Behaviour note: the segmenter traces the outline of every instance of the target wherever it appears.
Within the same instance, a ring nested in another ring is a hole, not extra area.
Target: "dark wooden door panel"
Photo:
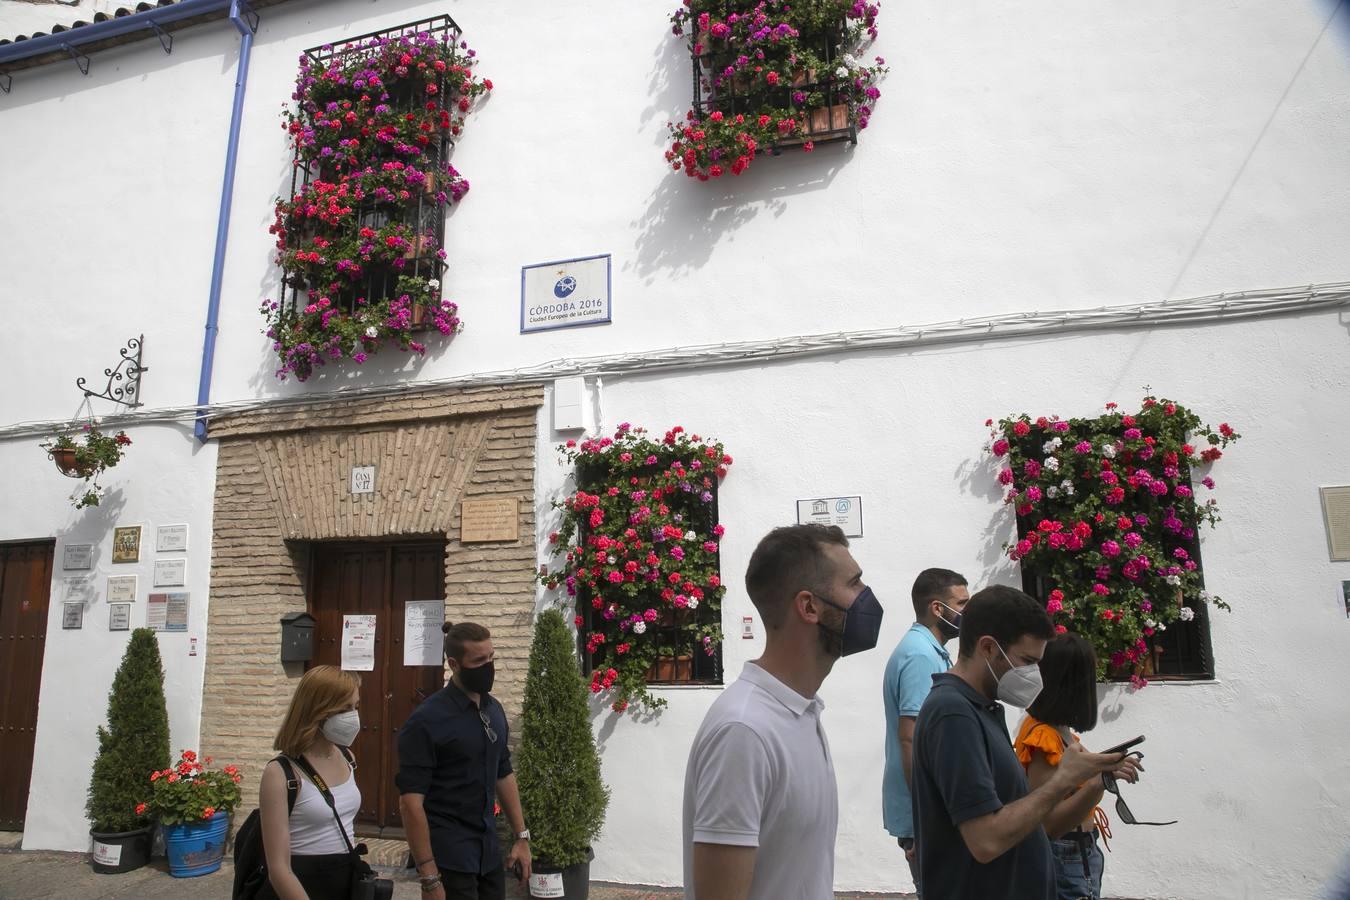
[[[357,823],[371,828],[401,827],[395,778],[397,770],[396,733],[419,702],[442,685],[441,667],[404,667],[403,638],[405,602],[444,599],[444,547],[440,544],[316,544],[312,554],[310,611],[316,618],[317,643],[314,664],[341,665],[343,616],[360,614],[377,616],[373,671],[361,672],[361,731],[352,748],[358,759],[357,779],[363,797]]]
[[[0,757],[5,763],[0,768],[0,829],[21,830],[25,819],[32,765],[54,550],[53,542],[0,545],[0,686]]]

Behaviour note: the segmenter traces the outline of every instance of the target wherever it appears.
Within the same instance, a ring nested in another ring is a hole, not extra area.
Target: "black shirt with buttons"
[[[480,695],[481,709],[452,682],[418,706],[400,730],[397,741],[399,768],[395,781],[400,793],[424,794],[424,807],[430,829],[433,856],[439,868],[454,872],[488,874],[502,865],[495,815],[496,781],[513,773],[508,742],[508,727],[503,707],[489,694]]]

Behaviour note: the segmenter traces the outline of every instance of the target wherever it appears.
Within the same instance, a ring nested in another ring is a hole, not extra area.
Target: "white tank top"
[[[297,766],[296,773],[300,786],[295,805],[290,816],[290,850],[293,855],[319,855],[348,853],[348,849],[333,813],[321,793]],[[354,846],[357,842],[354,833],[354,818],[360,806],[361,796],[353,771],[343,783],[329,786],[347,834]]]

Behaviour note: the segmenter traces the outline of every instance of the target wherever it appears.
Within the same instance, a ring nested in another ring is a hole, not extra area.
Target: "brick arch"
[[[446,616],[479,621],[491,628],[501,667],[496,691],[510,709],[518,709],[526,671],[535,594],[534,463],[537,411],[544,397],[540,386],[414,392],[352,401],[328,401],[243,413],[215,420],[211,431],[219,443],[214,510],[211,585],[205,653],[201,745],[204,752],[240,765],[246,775],[243,814],[255,804],[257,780],[302,667],[280,663],[280,616],[306,608],[305,580],[309,541],[438,536],[446,541]],[[519,540],[509,542],[460,544],[459,503],[465,499],[516,498],[519,512]],[[349,489],[352,466],[376,465],[376,493],[352,496]]]

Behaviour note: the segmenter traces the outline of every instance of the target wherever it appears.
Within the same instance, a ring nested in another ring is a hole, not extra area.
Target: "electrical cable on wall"
[[[910,326],[793,336],[762,340],[679,346],[599,356],[561,359],[526,367],[281,398],[243,400],[213,404],[203,409],[195,406],[173,407],[104,416],[104,427],[190,421],[220,415],[398,395],[417,390],[480,387],[544,383],[570,375],[596,378],[598,429],[602,424],[601,378],[662,371],[673,372],[882,349],[897,349],[1109,330],[1146,330],[1161,326],[1198,325],[1350,307],[1350,282],[1331,282],[1292,288],[1263,289],[1152,303],[1001,314]],[[47,433],[68,423],[57,419],[0,426],[0,439]]]

